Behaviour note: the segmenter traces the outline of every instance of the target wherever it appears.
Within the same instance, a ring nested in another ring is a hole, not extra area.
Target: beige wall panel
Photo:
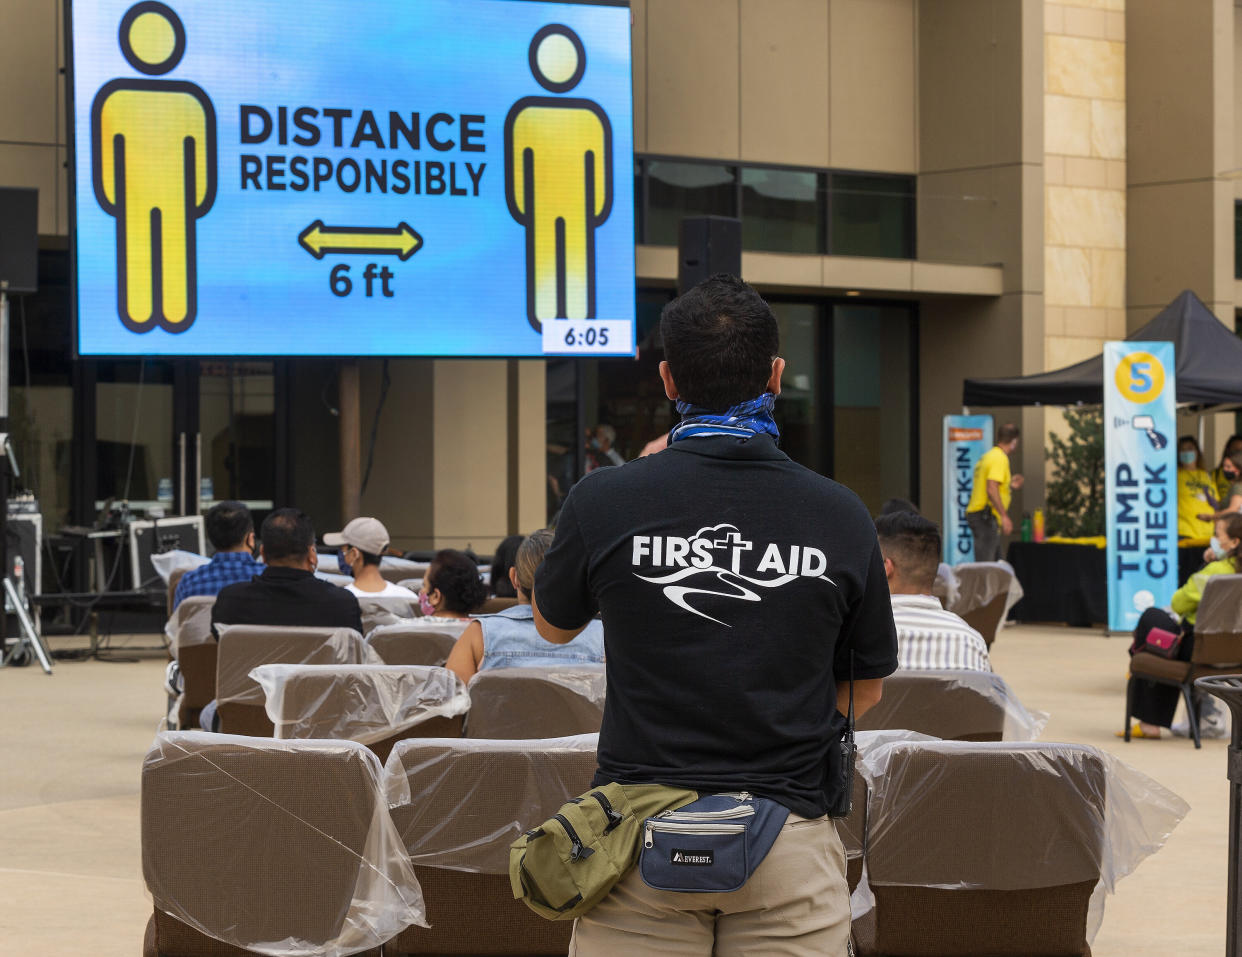
[[[920,259],[974,265],[1000,264],[1004,267],[1006,292],[1024,287],[1042,289],[1042,260],[1028,265],[1023,263],[1023,244],[1038,236],[1038,220],[1023,233],[1024,205],[1034,204],[1037,197],[1023,198],[1043,184],[1039,168],[1014,165],[974,170],[920,175],[918,187],[918,254]],[[1037,261],[1039,245],[1031,249]]]
[[[830,75],[831,163],[832,167],[913,173],[917,167],[917,97],[915,85],[915,0],[832,0]]]
[[[870,258],[833,256],[823,258],[823,282],[825,286],[842,289],[877,290],[897,292],[906,292],[912,288],[911,264],[907,261]]]
[[[1233,73],[1233,104],[1234,112],[1233,161],[1229,164],[1230,168],[1242,165],[1242,121],[1237,116],[1237,111],[1242,108],[1242,15],[1235,14],[1233,26],[1233,55],[1232,59]],[[1242,198],[1242,177],[1236,175],[1233,181],[1235,194],[1238,198]]]
[[[544,359],[519,361],[519,406],[518,410],[519,488],[518,527],[523,534],[545,526],[547,521],[546,386],[546,369]]]
[[[676,247],[639,245],[636,248],[636,273],[640,280],[675,281],[677,277],[678,259]]]
[[[33,187],[39,189],[38,206],[38,232],[43,235],[57,233],[61,176],[62,170],[58,163],[58,149],[53,146],[35,146],[6,144],[0,143],[0,184],[11,187]]]
[[[1217,266],[1214,233],[1216,186],[1211,180],[1130,189],[1128,197],[1128,306],[1150,316],[1188,287],[1206,301],[1214,299]]]
[[[647,20],[647,107],[648,125],[647,148],[651,153],[737,159],[739,144],[738,0],[660,0],[649,5]]]
[[[1039,99],[1026,93],[1026,75],[1034,72],[1030,56],[1041,57],[1041,48],[1033,35],[1027,38],[1025,51],[1023,34],[1037,14],[1042,24],[1042,11],[1029,10],[1031,0],[921,0],[918,9],[919,162],[923,173],[972,168],[990,164],[1017,161],[1024,153],[1024,123],[1036,123],[1035,132],[1026,134],[1028,161],[1039,162],[1042,157],[1042,139],[1037,131],[1042,121],[1042,107],[1029,102],[1024,120],[1023,99]]]
[[[501,413],[507,407],[507,380],[504,360],[435,360],[434,365],[434,438],[435,538],[438,546],[463,547],[469,544],[481,551],[490,549],[507,535],[508,517],[507,470],[507,416]]]
[[[794,256],[760,252],[744,251],[742,257],[742,275],[752,284],[793,288],[813,288],[821,286],[824,278],[823,257],[807,255]]]
[[[1092,155],[1092,144],[1091,101],[1078,97],[1048,95],[1045,100],[1045,150],[1049,153],[1083,157]]]
[[[1125,249],[1126,243],[1126,195],[1119,191],[1063,186],[1049,186],[1046,191],[1045,222],[1045,239],[1051,245],[1079,245],[1097,248]]]
[[[0,89],[6,93],[0,99],[0,140],[47,144],[56,143],[56,120],[57,86],[61,79],[56,72],[57,4],[43,0],[4,0],[0,14]]]
[[[1166,0],[1130,0],[1127,12],[1127,104],[1128,176],[1132,185],[1215,176],[1213,140],[1214,90],[1213,37],[1215,0],[1198,0],[1188,3],[1171,3]]]
[[[647,148],[647,36],[646,29],[648,0],[631,0],[630,4],[632,21],[632,74],[634,137],[634,148],[636,152],[645,152]]]
[[[1125,45],[1119,42],[1078,37],[1048,35],[1045,39],[1046,91],[1052,94],[1074,95],[1111,100],[1122,100],[1125,96]]]
[[[913,292],[923,294],[929,293],[942,294],[965,294],[985,296],[999,296],[1003,291],[1003,272],[995,267],[966,266],[916,261],[911,263],[911,286]]]
[[[390,364],[391,387],[380,419],[377,445],[371,476],[361,502],[363,514],[375,516],[386,525],[395,547],[406,549],[432,547],[434,535],[433,446],[434,396],[431,361],[420,359],[391,359]],[[382,360],[360,360],[361,402],[360,412],[365,443],[369,434],[379,396],[382,374]],[[364,443],[362,465],[364,470],[367,448]]]
[[[741,158],[747,161],[823,167],[829,165],[829,19],[828,4],[823,0],[740,0],[741,71],[740,96]]]

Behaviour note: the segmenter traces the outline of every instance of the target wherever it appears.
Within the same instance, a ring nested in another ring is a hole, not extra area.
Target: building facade
[[[960,410],[963,378],[1038,372],[1084,358],[1143,323],[1184,288],[1191,288],[1232,328],[1235,321],[1235,200],[1242,199],[1242,128],[1234,120],[1242,69],[1242,20],[1227,0],[632,0],[639,357],[635,360],[360,360],[360,408],[341,408],[337,383],[355,364],[331,359],[227,360],[74,360],[68,287],[69,194],[63,13],[61,0],[3,0],[0,81],[13,94],[0,103],[0,185],[39,188],[41,289],[13,307],[13,429],[49,526],[88,521],[109,497],[156,502],[195,483],[199,497],[300,505],[326,530],[341,523],[341,418],[360,423],[361,510],[381,517],[406,549],[468,545],[487,553],[505,535],[543,525],[575,472],[582,425],[612,423],[627,457],[668,428],[673,416],[657,380],[659,311],[675,288],[677,223],[684,215],[738,215],[743,223],[743,275],[770,299],[780,321],[788,373],[778,412],[786,450],[795,458],[852,486],[874,510],[889,496],[909,497],[939,517],[941,419]],[[1044,436],[1060,419],[1052,409],[994,410],[1024,426],[1019,468],[1029,477],[1017,508],[1038,507],[1044,495]],[[1233,429],[1233,417],[1219,416],[1204,431],[1209,459]]]

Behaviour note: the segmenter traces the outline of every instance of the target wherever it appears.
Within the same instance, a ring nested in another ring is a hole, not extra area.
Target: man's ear
[[[266,563],[263,545],[260,542],[259,548],[259,552],[258,557],[259,561]]]
[[[318,556],[316,547],[313,544],[308,551],[308,570],[314,572],[317,568],[318,560]]]
[[[775,396],[779,396],[781,391],[781,378],[786,364],[784,359],[779,357],[775,357],[772,362],[772,370],[771,375],[765,390]]]
[[[883,561],[886,577],[890,581],[892,580],[894,573],[895,566],[891,559],[885,557]]]
[[[671,370],[667,361],[661,361],[659,365],[659,373],[664,385],[666,395],[670,401],[677,401],[680,397],[675,383],[672,376]]]
[[[508,575],[510,582],[516,591],[521,591],[515,566],[509,569]]]

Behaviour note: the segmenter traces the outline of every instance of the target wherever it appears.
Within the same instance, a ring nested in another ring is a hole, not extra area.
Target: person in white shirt
[[[341,532],[324,534],[324,546],[339,547],[339,558],[343,573],[348,568],[354,580],[345,587],[356,596],[365,598],[394,597],[417,601],[418,597],[413,591],[384,579],[379,570],[382,555],[390,543],[389,535],[384,525],[373,517],[359,517],[350,521]]]
[[[877,534],[888,580],[898,640],[899,668],[905,670],[963,669],[991,672],[986,641],[958,615],[946,611],[932,592],[940,559],[941,537],[938,525],[916,513],[903,511],[880,516],[876,521]]]

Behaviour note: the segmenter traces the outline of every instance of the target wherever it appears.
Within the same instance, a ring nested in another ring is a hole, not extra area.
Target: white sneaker
[[[1184,719],[1175,722],[1170,726],[1170,730],[1173,736],[1181,738],[1186,738],[1190,737],[1189,722]],[[1202,723],[1201,725],[1201,736],[1202,734]]]
[[[175,697],[181,694],[184,689],[184,683],[178,663],[175,659],[167,665],[164,685],[164,689],[170,697]]]
[[[1200,724],[1200,737],[1207,739],[1219,739],[1228,737],[1230,733],[1228,716],[1219,709],[1202,718]]]

